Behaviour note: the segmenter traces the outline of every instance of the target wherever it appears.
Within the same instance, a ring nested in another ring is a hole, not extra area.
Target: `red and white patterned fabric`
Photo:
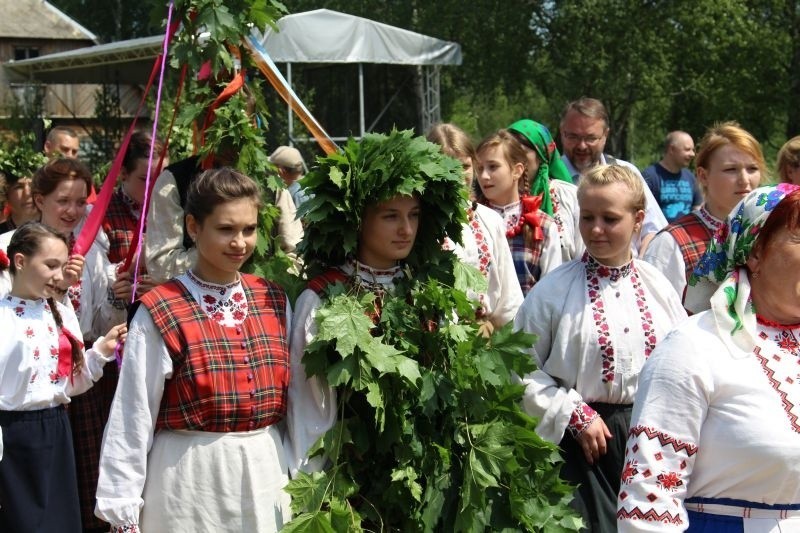
[[[0,373],[2,380],[0,391],[0,411],[22,411],[43,409],[69,403],[71,397],[86,391],[103,375],[103,365],[113,357],[105,358],[92,348],[85,352],[85,364],[79,374],[69,377],[58,371],[59,347],[59,333],[49,304],[44,299],[28,300],[8,295],[0,299],[0,321],[3,325],[3,341],[0,345]],[[71,308],[56,301],[65,328],[82,342],[77,319]]]
[[[688,523],[686,499],[692,498],[733,500],[771,505],[800,505],[800,351],[798,344],[800,329],[757,325],[756,346],[748,352],[720,339],[712,312],[705,312],[691,318],[657,346],[640,379],[640,389],[635,401],[618,504],[619,531],[683,531]],[[713,506],[702,511],[713,513]],[[746,520],[757,519],[748,513]]]
[[[507,237],[515,271],[523,294],[527,294],[534,285],[544,276],[562,264],[561,244],[554,218],[539,210],[538,215],[541,224],[538,228],[544,238],[538,240],[533,237],[534,229],[524,223],[520,232],[515,235]],[[522,214],[522,202],[517,202],[504,206],[491,205],[492,209],[502,216],[507,232],[512,231],[518,227]]]
[[[243,274],[241,285],[214,285],[185,274],[158,289],[165,298],[158,301],[155,290],[146,296],[130,324],[116,396],[108,421],[101,457],[95,514],[115,527],[138,527],[143,504],[147,515],[145,488],[174,481],[175,471],[148,470],[150,452],[159,448],[167,438],[185,443],[192,457],[203,456],[195,448],[202,439],[210,439],[232,448],[226,454],[260,466],[247,473],[261,478],[252,482],[260,487],[269,484],[276,498],[282,492],[291,444],[285,440],[284,426],[272,423],[283,418],[287,406],[294,402],[288,384],[290,364],[288,357],[288,332],[291,327],[291,309],[283,292],[272,283]],[[180,525],[169,530],[200,530],[197,521],[205,519],[203,513],[185,514],[174,518]],[[216,496],[217,487],[200,494],[193,505],[201,506]],[[231,515],[231,528],[249,516],[249,511],[240,509]],[[241,501],[254,501],[255,496],[240,482]],[[260,438],[267,434],[280,445],[265,449]],[[197,472],[220,467],[218,462],[198,465]],[[247,307],[234,297],[241,290],[246,294]],[[157,522],[161,515],[156,511],[145,523]],[[226,501],[239,498],[239,492],[226,493]],[[297,398],[301,412],[308,399]],[[168,428],[185,428],[199,431],[172,430]],[[247,314],[240,322],[238,311]],[[221,480],[209,477],[209,484]],[[254,506],[253,513],[263,512]]]
[[[585,403],[631,404],[637,389],[639,373],[653,344],[686,317],[677,295],[663,289],[668,282],[653,266],[638,260],[617,268],[604,267],[587,255],[585,260],[573,260],[545,276],[526,297],[515,320],[515,327],[538,335],[532,351],[539,370],[522,377],[526,387],[523,402],[526,411],[540,419],[536,431],[542,437],[556,443],[560,442],[577,408]]]
[[[157,287],[144,296],[141,301],[163,337],[173,363],[173,376],[166,383],[155,429],[184,429],[216,432],[249,431],[276,423],[284,417],[289,376],[288,336],[285,295],[282,289],[264,279],[242,273],[240,281],[229,286],[211,285],[187,274],[188,278],[204,290],[201,307],[181,281],[173,280]]]
[[[722,220],[716,218],[703,206],[699,210],[683,216],[671,223],[654,237],[648,246],[642,259],[654,265],[665,275],[683,300],[688,278],[702,257],[715,231],[723,224]]]
[[[523,299],[523,294],[516,276],[513,260],[505,234],[504,220],[492,209],[480,204],[473,204],[473,208],[468,209],[469,221],[462,229],[462,245],[458,245],[448,238],[445,243],[445,249],[451,249],[461,261],[480,270],[487,279],[488,286],[485,293],[473,293],[468,295],[481,303],[480,317],[490,320],[496,327],[501,327],[513,319]]]

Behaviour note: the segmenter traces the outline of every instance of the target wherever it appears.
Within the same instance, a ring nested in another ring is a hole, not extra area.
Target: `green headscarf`
[[[541,210],[552,216],[553,208],[549,190],[549,179],[557,179],[573,184],[569,171],[561,160],[561,156],[547,127],[530,119],[521,119],[510,125],[507,129],[522,135],[536,152],[540,161],[540,165],[536,175],[530,184],[530,194],[542,196]]]

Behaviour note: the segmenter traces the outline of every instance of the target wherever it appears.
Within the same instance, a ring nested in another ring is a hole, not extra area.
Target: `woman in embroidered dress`
[[[661,342],[642,372],[629,434],[618,512],[619,531],[787,532],[800,530],[800,381],[798,377],[800,326],[800,189],[793,185],[781,184],[754,190],[728,216],[721,231],[716,234],[695,273],[720,285],[711,298],[711,309],[694,316]]]
[[[714,232],[721,226],[724,219],[742,198],[758,186],[767,173],[766,164],[759,142],[748,132],[732,121],[711,126],[700,143],[700,150],[696,157],[696,174],[704,194],[704,202],[699,210],[685,215],[672,222],[652,239],[645,252],[643,259],[657,267],[670,281],[679,296],[684,300],[687,293],[687,281],[712,239]]]
[[[467,210],[468,222],[462,229],[463,245],[455,243],[448,238],[445,246],[453,251],[465,263],[478,269],[488,281],[487,291],[477,296],[481,303],[480,314],[495,328],[501,327],[513,319],[523,299],[505,232],[504,222],[498,214],[484,205],[471,201]],[[459,160],[462,164],[466,189],[471,192],[474,176],[474,165],[476,154],[473,144],[464,131],[452,124],[436,124],[427,135],[428,140],[439,145],[444,154]]]
[[[238,271],[254,251],[261,192],[255,181],[227,167],[202,173],[190,186],[187,201],[186,229],[198,252],[192,269],[145,294],[133,316],[116,393],[103,440],[95,514],[112,525],[112,531],[257,531],[277,531],[289,516],[288,496],[282,489],[288,479],[281,421],[285,419],[287,406],[294,401],[287,392],[289,381],[289,358],[288,335],[291,311],[285,292],[272,282]]]
[[[114,271],[106,253],[108,243],[106,235],[101,231],[85,256],[71,253],[60,288],[63,303],[71,303],[79,322],[83,338],[90,343],[113,325],[126,321],[125,309],[114,307],[114,296],[108,289],[130,292],[130,280],[124,279],[112,287],[110,279]],[[33,177],[33,198],[43,223],[57,230],[68,239],[71,251],[88,213],[87,199],[92,183],[91,175],[85,164],[73,159],[61,158],[52,161],[39,169]],[[93,516],[99,449],[111,395],[107,386],[113,387],[113,382],[101,384],[73,400],[68,413],[72,428],[82,520],[86,530],[103,526]],[[105,366],[104,375],[114,378],[118,368],[113,364]],[[104,397],[110,398],[103,402]]]
[[[557,227],[552,217],[541,210],[542,196],[530,196],[526,170],[528,158],[521,144],[506,130],[501,130],[483,140],[477,148],[478,164],[477,172],[480,189],[478,200],[492,208],[502,216],[506,225],[506,234],[520,285],[525,295],[539,279],[562,263],[562,257]]]
[[[65,407],[71,397],[86,391],[102,374],[103,364],[112,359],[117,339],[125,340],[125,325],[116,326],[84,353],[81,331],[73,308],[53,299],[53,295],[64,276],[63,269],[68,262],[67,241],[63,235],[37,222],[28,222],[17,229],[8,245],[8,256],[0,250],[0,270],[9,270],[12,275],[12,286],[9,294],[0,300],[0,321],[4,326],[0,352],[0,531],[41,531],[82,532],[71,431]]]
[[[539,282],[527,296],[515,320],[516,327],[539,336],[532,349],[539,369],[522,380],[526,387],[523,404],[528,413],[540,419],[536,432],[545,439],[561,444],[565,461],[561,477],[579,485],[573,505],[581,512],[590,531],[606,533],[614,530],[616,499],[623,462],[624,443],[640,369],[655,346],[686,315],[675,293],[662,290],[667,281],[653,266],[632,257],[631,243],[641,228],[645,207],[644,182],[630,170],[621,166],[599,166],[589,171],[582,179],[578,189],[581,216],[580,231],[587,250],[582,257],[565,264]]]
[[[578,229],[579,211],[576,186],[573,182],[568,170],[561,159],[561,155],[547,127],[530,119],[521,119],[508,126],[509,133],[520,142],[527,156],[526,176],[530,185],[530,195],[542,197],[540,209],[554,218],[560,239],[563,263],[581,256],[585,248]]]

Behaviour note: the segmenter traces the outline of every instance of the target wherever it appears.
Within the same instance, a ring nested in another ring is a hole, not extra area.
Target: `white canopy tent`
[[[442,65],[460,65],[462,60],[460,45],[360,17],[324,9],[284,16],[277,22],[278,32],[270,30],[258,37],[274,62],[287,64],[287,80],[291,85],[291,67],[293,63],[357,63],[359,67],[359,123],[361,136],[372,128],[365,127],[363,63],[397,64],[418,67],[417,91],[420,97],[421,125],[424,131],[440,119],[440,100],[439,73]],[[117,42],[48,55],[21,61],[10,61],[2,65],[10,79],[19,82],[66,83],[106,83],[143,84],[146,80],[154,57],[159,53],[162,37],[156,36]],[[289,138],[294,139],[292,113],[289,111]]]

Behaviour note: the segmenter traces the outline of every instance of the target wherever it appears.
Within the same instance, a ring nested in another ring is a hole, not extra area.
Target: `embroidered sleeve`
[[[127,525],[116,526],[111,528],[110,533],[141,533],[137,524],[125,524]]]
[[[708,366],[695,356],[701,350],[707,350],[711,347],[690,346],[698,332],[689,325],[685,331],[669,336],[658,345],[640,376],[628,438],[618,500],[617,521],[618,531],[624,533],[636,531],[684,531],[689,524],[684,503],[697,455],[700,432],[708,411],[708,400],[706,392],[713,378]]]
[[[593,421],[599,417],[598,413],[587,404],[585,402],[581,402],[572,413],[568,423],[567,429],[574,438],[576,438],[586,430]]]
[[[685,496],[688,477],[697,452],[697,446],[683,441],[655,428],[638,425],[631,428],[626,448],[625,465],[622,473],[617,516],[621,532],[626,525],[634,530],[644,530],[655,529],[662,531],[674,528],[684,530],[688,521],[682,503]]]

